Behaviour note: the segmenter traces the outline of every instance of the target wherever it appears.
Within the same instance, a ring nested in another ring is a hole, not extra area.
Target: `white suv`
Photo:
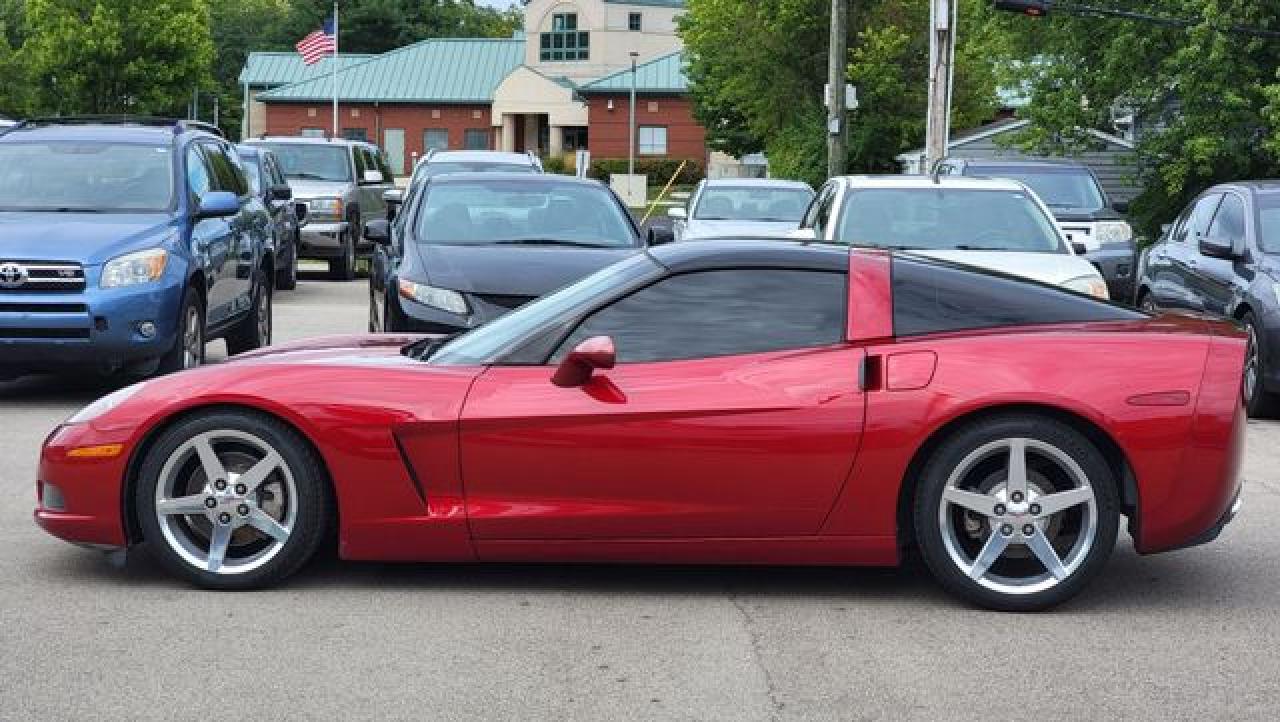
[[[1093,265],[1073,252],[1044,203],[1029,188],[1013,180],[941,176],[841,176],[828,181],[820,190],[792,235],[796,238],[837,242],[863,247],[879,247],[913,251],[923,255],[986,268],[1057,285],[1105,299],[1109,297],[1105,280]]]

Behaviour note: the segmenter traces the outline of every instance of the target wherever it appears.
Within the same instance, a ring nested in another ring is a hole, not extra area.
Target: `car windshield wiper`
[[[562,246],[590,248],[607,248],[612,246],[605,244],[593,243],[587,242],[558,239],[521,238],[523,239],[505,239],[492,241],[492,243],[500,245],[529,245]]]

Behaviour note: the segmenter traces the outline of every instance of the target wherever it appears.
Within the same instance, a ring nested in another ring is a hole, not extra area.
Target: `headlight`
[[[108,261],[104,266],[100,282],[101,288],[113,288],[133,285],[155,281],[162,276],[167,264],[168,253],[158,247],[121,256]]]
[[[343,213],[343,201],[338,198],[319,198],[308,201],[308,212],[309,216],[316,216],[337,218],[341,218]]]
[[[1091,276],[1082,276],[1065,281],[1062,285],[1069,289],[1090,295],[1103,300],[1109,300],[1109,293],[1105,281],[1099,276],[1093,275]]]
[[[100,398],[82,409],[67,420],[65,424],[77,424],[89,422],[115,408],[140,391],[148,383],[144,381],[118,390]]]
[[[1097,223],[1095,236],[1099,243],[1126,243],[1132,241],[1133,235],[1131,226],[1126,221],[1102,221]]]
[[[460,315],[466,315],[469,311],[465,298],[458,292],[400,279],[399,284],[399,292],[402,297],[439,309]]]

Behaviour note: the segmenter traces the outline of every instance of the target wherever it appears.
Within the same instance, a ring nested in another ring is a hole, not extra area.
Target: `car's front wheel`
[[[248,314],[227,337],[226,342],[229,354],[235,355],[258,349],[270,345],[273,331],[273,285],[264,271],[259,271],[255,278],[254,300]]]
[[[206,342],[203,309],[198,295],[192,287],[184,291],[182,304],[177,325],[177,331],[173,345],[160,361],[156,372],[163,374],[170,373],[200,366],[204,363]]]
[[[1008,611],[1033,611],[1053,606],[1074,596],[1103,568],[1115,544],[1120,516],[1113,475],[1102,454],[1087,437],[1065,423],[1037,415],[1010,415],[981,420],[955,431],[936,448],[923,470],[916,490],[914,520],[917,540],[927,565],[944,588],[981,606]]]
[[[182,420],[160,436],[142,463],[133,501],[145,537],[154,555],[172,572],[201,586],[217,589],[246,589],[274,584],[296,572],[318,551],[332,514],[327,480],[316,454],[295,431],[274,419],[250,412],[222,411]]]
[[[1242,394],[1248,416],[1255,418],[1265,418],[1275,415],[1280,404],[1275,395],[1267,391],[1264,385],[1266,350],[1261,344],[1256,318],[1251,312],[1246,312],[1241,320],[1247,334],[1246,357],[1242,380]]]

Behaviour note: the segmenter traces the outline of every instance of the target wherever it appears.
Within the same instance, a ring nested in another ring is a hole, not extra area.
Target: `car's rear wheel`
[[[352,218],[348,224],[348,231],[340,237],[340,256],[330,260],[330,277],[335,280],[349,281],[355,279],[357,260],[356,247],[359,242],[359,234],[358,219]]]
[[[189,288],[184,292],[183,303],[180,313],[176,337],[173,346],[161,359],[157,372],[163,374],[170,373],[202,365],[204,361],[206,343],[203,311],[196,290]]]
[[[258,349],[271,344],[273,329],[273,288],[264,271],[257,271],[255,282],[254,301],[247,315],[226,338],[228,354],[235,355]]]
[[[297,245],[296,241],[288,255],[288,262],[286,266],[276,271],[275,280],[275,285],[278,290],[294,290],[297,285],[298,274],[297,267]]]
[[[327,483],[317,456],[297,433],[277,420],[249,412],[223,411],[183,420],[161,435],[142,464],[133,502],[145,536],[154,554],[170,571],[201,586],[217,589],[245,589],[275,584],[299,570],[318,550],[332,515]]]
[[[1262,346],[1255,316],[1250,312],[1246,312],[1241,320],[1247,334],[1246,356],[1242,379],[1242,394],[1248,416],[1256,418],[1265,418],[1275,415],[1280,404],[1275,395],[1267,391],[1264,384],[1266,369],[1266,349]]]
[[[1033,611],[1053,606],[1074,596],[1102,569],[1113,549],[1118,531],[1119,512],[1113,475],[1101,452],[1083,435],[1064,423],[1037,415],[1010,415],[983,420],[959,429],[940,444],[926,464],[916,490],[914,519],[917,538],[924,560],[940,583],[949,591],[982,606],[1007,611]]]

